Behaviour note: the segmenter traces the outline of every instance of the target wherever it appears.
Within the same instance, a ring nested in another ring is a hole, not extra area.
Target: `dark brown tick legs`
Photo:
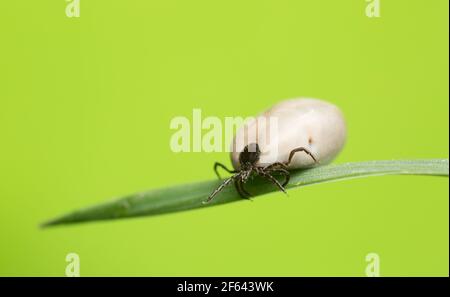
[[[277,167],[280,167],[287,170],[287,165],[290,163],[285,164],[280,162],[276,162],[274,163],[273,163],[265,167],[264,166],[264,171],[269,171]]]
[[[287,165],[283,163],[279,162],[275,162],[263,168],[263,171],[268,172],[266,173],[276,172],[280,173],[285,176],[285,180],[283,184],[281,185],[284,187],[287,185],[290,179],[290,173],[287,169]]]
[[[286,194],[287,194],[286,190],[284,188],[272,175],[268,173],[263,170],[258,170],[257,173],[261,176],[267,179],[273,183],[282,191]]]
[[[215,162],[214,166],[214,170],[219,179],[221,178],[218,172],[219,167],[223,169],[229,173],[234,175],[222,181],[218,188],[212,192],[204,203],[208,203],[225,187],[233,181],[237,191],[244,199],[251,195],[245,190],[244,185],[252,173],[255,173],[264,178],[267,179],[273,183],[282,191],[286,193],[285,187],[288,183],[290,179],[290,174],[288,170],[288,166],[297,152],[306,152],[317,164],[317,160],[311,152],[305,148],[301,147],[295,149],[290,152],[288,161],[284,163],[280,162],[276,162],[266,167],[259,167],[256,165],[259,160],[260,152],[257,144],[253,144],[252,148],[256,147],[255,151],[250,150],[248,146],[246,146],[239,156],[239,160],[241,167],[239,171],[229,169],[221,163]],[[271,174],[275,172],[285,176],[285,182],[282,184]]]
[[[265,167],[260,170],[258,170],[258,174],[264,177],[272,182],[286,194],[284,187],[289,183],[290,177],[290,173],[287,169],[293,158],[296,152],[304,152],[307,154],[317,163],[317,161],[313,154],[310,151],[303,147],[299,147],[291,151],[287,163],[276,162]],[[276,172],[280,173],[285,176],[285,180],[283,184],[281,184],[272,176],[271,172]]]
[[[237,180],[236,178],[234,183],[237,191],[242,198],[249,199],[250,201],[249,197],[252,195],[250,193],[246,191],[243,184],[241,179],[238,178]]]
[[[237,171],[228,169],[226,166],[218,162],[215,162],[214,166],[214,170],[216,174],[219,179],[222,179],[218,172],[218,167],[219,167],[232,174],[237,173]]]
[[[285,178],[285,180],[283,184],[281,185],[284,187],[289,183],[290,179],[290,173],[289,171],[285,169],[280,168],[278,169],[273,169],[269,171],[269,173],[276,172],[281,173]]]
[[[307,149],[303,147],[299,147],[291,151],[289,157],[288,162],[284,164],[287,165],[289,165],[292,160],[293,156],[294,158],[295,153],[300,152],[304,152],[310,156],[314,161],[315,163],[319,163],[318,162],[312,153]]]

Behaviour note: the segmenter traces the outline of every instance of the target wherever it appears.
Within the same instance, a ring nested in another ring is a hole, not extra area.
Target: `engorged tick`
[[[290,179],[290,170],[304,169],[312,167],[318,164],[327,164],[335,158],[344,145],[346,137],[346,125],[342,114],[338,107],[328,102],[315,99],[300,98],[283,101],[275,105],[246,124],[237,131],[232,144],[231,159],[234,170],[230,170],[222,164],[217,162],[214,165],[214,170],[219,179],[218,168],[222,168],[233,175],[225,179],[207,198],[203,203],[208,203],[229,184],[233,182],[239,194],[247,199],[250,195],[244,186],[252,176],[259,176],[271,182],[282,191],[286,193],[285,187]],[[276,137],[272,138],[271,130],[262,131],[265,126],[259,123],[261,119],[263,123],[271,123],[270,119],[276,118],[276,127],[275,133]],[[282,184],[273,175],[285,177]],[[304,154],[295,154],[302,151]]]

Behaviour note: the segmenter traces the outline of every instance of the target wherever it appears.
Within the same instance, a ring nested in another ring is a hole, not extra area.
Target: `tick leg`
[[[250,193],[246,191],[241,180],[239,179],[235,179],[234,183],[237,191],[242,198],[249,199],[248,197],[252,196],[251,195]]]
[[[273,163],[263,168],[264,171],[268,171],[273,169],[277,167],[281,167],[283,169],[287,170],[287,164],[285,164],[280,162],[276,162],[274,163]]]
[[[267,179],[273,183],[282,191],[286,194],[287,194],[286,190],[284,188],[272,175],[266,172],[262,171],[258,171],[259,174],[263,177]]]
[[[215,162],[214,166],[214,170],[216,174],[219,179],[222,179],[218,172],[218,167],[220,167],[229,173],[233,174],[238,172],[234,170],[229,170],[226,166],[221,163],[217,162]]]
[[[208,200],[203,201],[203,204],[209,203],[212,199],[230,183],[236,178],[236,175],[235,175],[231,177],[226,179],[221,183],[219,187],[218,187],[211,193],[207,199]]]
[[[277,172],[281,173],[285,176],[285,180],[283,184],[281,185],[284,187],[287,185],[290,179],[290,174],[288,170],[287,169],[287,165],[283,163],[279,162],[275,162],[263,168],[262,167],[262,171],[270,173],[271,172]]]
[[[307,149],[303,147],[299,147],[291,151],[289,157],[288,162],[284,164],[287,165],[289,165],[292,160],[293,156],[294,158],[295,153],[300,152],[304,152],[310,156],[314,161],[315,163],[319,163],[318,162],[312,153]]]
[[[283,184],[281,185],[284,187],[289,183],[290,177],[290,172],[288,170],[280,168],[281,169],[273,169],[269,171],[269,173],[272,172],[278,172],[282,174],[285,178],[285,180]]]

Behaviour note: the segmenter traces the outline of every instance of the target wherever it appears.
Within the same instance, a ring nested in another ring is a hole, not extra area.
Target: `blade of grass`
[[[198,208],[203,208],[238,201],[244,201],[239,196],[233,186],[226,187],[210,204],[201,204],[220,183],[219,179],[208,181],[168,187],[130,195],[119,199],[95,206],[78,210],[43,224],[43,226],[48,226],[132,217],[162,214]],[[373,161],[321,166],[314,168],[292,172],[291,180],[287,188],[291,188],[326,182],[369,176],[397,174],[411,175],[449,176],[449,164],[448,159],[431,159],[429,160],[409,160]],[[248,189],[255,197],[264,194],[277,190],[273,185],[257,178],[246,185]]]

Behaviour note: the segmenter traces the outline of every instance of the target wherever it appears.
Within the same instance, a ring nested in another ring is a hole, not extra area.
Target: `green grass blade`
[[[43,226],[49,226],[93,221],[162,214],[198,208],[203,208],[241,200],[233,186],[228,186],[208,204],[201,204],[220,183],[219,179],[201,182],[181,185],[134,194],[106,203],[76,211],[45,223]],[[292,172],[291,181],[286,188],[291,188],[326,182],[369,176],[397,174],[411,175],[449,176],[449,164],[448,159],[432,159],[430,160],[417,160],[373,161],[321,166],[310,169]],[[257,178],[247,184],[247,189],[254,197],[277,190],[273,185]]]

